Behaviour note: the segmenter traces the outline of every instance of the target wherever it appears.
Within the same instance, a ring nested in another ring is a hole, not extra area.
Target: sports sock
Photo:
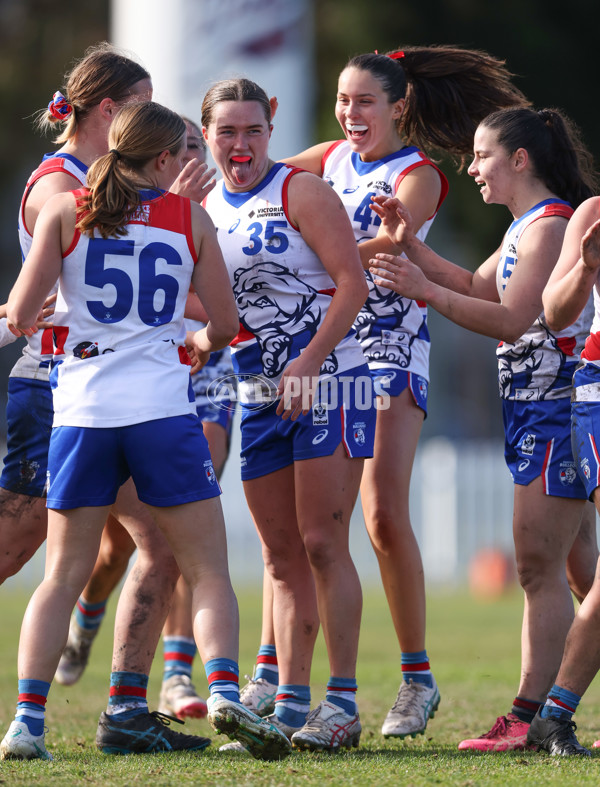
[[[414,652],[403,652],[401,655],[401,662],[402,674],[404,682],[410,682],[411,680],[416,683],[421,683],[433,689],[433,677],[429,661],[426,650]]]
[[[126,720],[135,716],[148,712],[147,695],[148,675],[141,673],[122,671],[111,672],[110,683],[109,700],[106,714],[113,716],[119,716],[119,721]]]
[[[18,695],[17,708],[15,720],[26,724],[29,730],[32,735],[39,736],[43,734],[44,730],[45,707],[50,686],[50,682],[32,679],[18,679]]]
[[[210,694],[219,694],[229,700],[239,703],[239,667],[237,662],[227,658],[217,658],[208,660],[204,665],[209,688]]]
[[[340,678],[331,676],[328,681],[327,685],[326,700],[336,705],[350,715],[355,715],[357,711],[356,700],[357,683],[355,678]]]
[[[163,682],[175,675],[185,675],[191,678],[193,660],[196,653],[196,645],[194,640],[186,637],[172,636],[163,636],[163,647],[164,651],[163,656],[164,661],[163,668]]]
[[[270,683],[276,685],[278,684],[278,665],[275,645],[261,645],[258,652],[254,677],[256,679],[264,679]]]
[[[87,632],[97,632],[98,629],[106,612],[106,608],[107,600],[94,604],[88,604],[81,595],[77,601],[74,614],[75,620],[81,629]]]
[[[550,691],[545,704],[541,710],[540,714],[542,718],[550,718],[564,720],[570,720],[575,712],[581,699],[580,696],[570,691],[555,684]]]
[[[516,716],[522,721],[530,724],[542,704],[541,702],[517,696],[513,702],[511,713]]]
[[[287,725],[293,727],[302,727],[306,721],[307,715],[310,709],[311,694],[309,685],[283,684],[278,686],[275,704],[275,713],[278,720]]]

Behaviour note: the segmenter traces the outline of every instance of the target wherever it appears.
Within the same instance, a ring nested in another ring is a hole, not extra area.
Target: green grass
[[[151,785],[253,785],[377,785],[383,787],[403,785],[597,785],[600,781],[600,753],[591,760],[558,760],[532,751],[487,755],[458,752],[457,741],[487,731],[497,715],[508,712],[518,684],[521,596],[517,590],[494,602],[475,601],[467,593],[431,594],[428,609],[428,650],[442,694],[442,705],[423,736],[403,742],[384,739],[380,733],[381,722],[394,698],[400,677],[398,652],[382,591],[373,588],[365,593],[358,676],[363,733],[360,749],[338,755],[294,753],[284,762],[262,763],[240,755],[219,753],[218,745],[228,739],[218,738],[206,753],[115,757],[100,754],[93,745],[97,720],[106,703],[112,641],[110,625],[105,625],[95,645],[91,662],[80,683],[70,688],[53,685],[49,699],[47,744],[55,762],[8,762],[0,764],[0,785]],[[13,717],[16,694],[16,657],[19,627],[27,599],[20,593],[4,591],[0,601],[2,636],[0,642],[0,721],[3,732]],[[256,590],[238,589],[242,624],[240,670],[250,672],[258,644],[260,600]],[[600,736],[600,698],[593,684],[578,713],[580,742],[589,745]],[[320,636],[314,660],[312,694],[315,705],[323,696],[328,670],[323,642]],[[158,659],[150,679],[149,700],[154,708],[159,692],[161,664]],[[205,721],[189,721],[183,730],[214,736]],[[207,691],[202,669],[197,663],[194,674],[200,691]]]

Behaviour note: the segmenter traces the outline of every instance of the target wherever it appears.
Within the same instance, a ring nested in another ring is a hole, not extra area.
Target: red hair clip
[[[53,96],[52,100],[48,106],[48,111],[55,119],[62,121],[67,120],[73,110],[72,106],[63,95],[60,91],[56,91]]]
[[[388,54],[387,56],[392,59],[397,60],[402,59],[406,56],[405,55],[404,51],[399,51]]]

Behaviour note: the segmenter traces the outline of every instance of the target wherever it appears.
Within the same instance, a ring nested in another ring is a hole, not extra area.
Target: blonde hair
[[[89,169],[87,177],[89,192],[79,200],[77,228],[82,232],[90,234],[96,229],[103,238],[126,235],[126,224],[138,209],[141,203],[140,191],[143,169],[154,158],[165,150],[175,156],[181,149],[186,131],[185,123],[179,115],[164,106],[149,101],[128,103],[116,115],[109,132],[109,152],[95,161]],[[151,189],[153,184],[147,183]]]
[[[106,42],[102,42],[87,49],[84,55],[65,76],[65,82],[62,92],[73,111],[63,119],[59,119],[47,109],[41,110],[37,113],[36,124],[40,130],[47,131],[54,128],[56,123],[61,123],[60,132],[54,141],[58,144],[63,144],[75,135],[81,122],[89,111],[106,97],[118,102],[129,96],[131,86],[141,80],[151,78],[145,68]]]

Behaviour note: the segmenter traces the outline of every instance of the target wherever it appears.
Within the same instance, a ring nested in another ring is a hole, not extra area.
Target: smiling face
[[[475,132],[474,141],[474,158],[468,169],[468,174],[472,176],[479,187],[483,200],[488,204],[497,204],[510,205],[513,196],[515,185],[515,154],[510,154],[498,141],[497,131],[480,125]]]
[[[335,111],[336,117],[353,151],[357,152],[363,161],[375,161],[401,148],[403,143],[396,130],[396,121],[400,118],[404,105],[404,98],[392,104],[383,88],[381,82],[368,71],[349,66],[340,74]]]
[[[245,192],[250,190],[264,178],[270,167],[268,148],[272,127],[266,120],[263,107],[256,101],[223,101],[216,104],[212,113],[212,119],[208,128],[203,128],[203,132],[211,153],[224,178],[228,190],[236,192]]]

